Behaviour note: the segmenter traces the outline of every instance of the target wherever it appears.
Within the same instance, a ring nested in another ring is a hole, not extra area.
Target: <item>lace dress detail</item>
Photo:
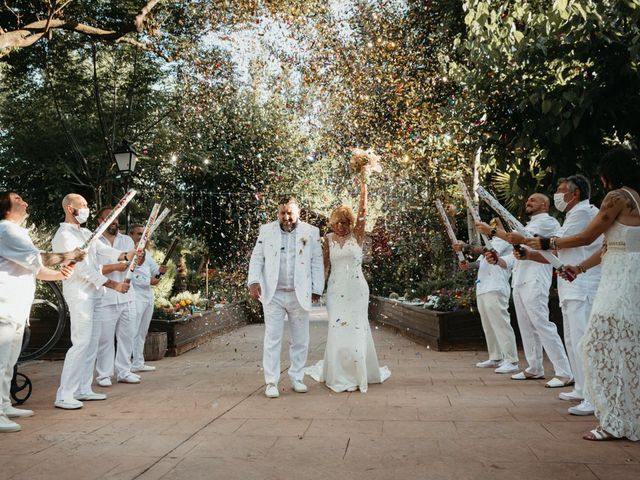
[[[586,394],[593,404],[602,428],[616,437],[626,437],[631,440],[640,440],[640,226],[628,226],[616,222],[605,234],[606,251],[602,259],[602,276],[592,310],[590,320],[582,341],[582,348]]]
[[[332,235],[328,237],[331,267],[327,290],[327,306],[329,321],[326,347],[324,358],[316,364],[305,369],[305,373],[319,382],[325,382],[328,387],[336,392],[359,390],[366,393],[369,383],[380,383],[387,379],[391,373],[388,368],[379,366],[368,317],[369,289],[362,271],[362,249],[352,234],[339,244],[337,239]]]

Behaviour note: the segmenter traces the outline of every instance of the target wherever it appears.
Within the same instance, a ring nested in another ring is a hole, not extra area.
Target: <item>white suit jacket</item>
[[[319,229],[299,220],[297,227],[295,257],[294,286],[297,298],[301,306],[306,310],[310,310],[312,306],[311,295],[316,294],[321,295],[324,288],[324,268]],[[261,302],[266,305],[272,300],[277,287],[280,265],[281,243],[281,230],[279,222],[275,221],[261,226],[256,244],[251,255],[247,284],[249,285],[259,283],[261,287]]]

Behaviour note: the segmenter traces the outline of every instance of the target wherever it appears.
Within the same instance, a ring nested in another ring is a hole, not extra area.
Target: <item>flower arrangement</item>
[[[443,288],[434,291],[424,299],[424,308],[444,312],[467,309],[474,310],[476,304],[475,287],[463,287],[461,288],[449,289]]]
[[[370,148],[366,150],[358,148],[351,148],[351,155],[350,164],[353,172],[361,176],[365,182],[373,172],[379,173],[383,170],[380,164],[380,157]]]

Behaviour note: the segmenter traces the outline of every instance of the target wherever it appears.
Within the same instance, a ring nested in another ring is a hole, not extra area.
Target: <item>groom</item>
[[[299,393],[305,393],[307,388],[303,381],[304,374],[303,370],[307,359],[309,336],[309,312],[312,306],[320,297],[324,288],[324,268],[319,229],[299,220],[300,209],[296,199],[290,195],[280,200],[278,208],[278,220],[260,227],[259,235],[251,256],[247,283],[252,298],[260,300],[263,306],[265,326],[263,357],[263,365],[266,385],[265,395],[271,399],[279,396],[278,383],[280,375],[280,356],[285,316],[288,316],[291,341],[289,352],[290,360],[289,376],[294,390]]]

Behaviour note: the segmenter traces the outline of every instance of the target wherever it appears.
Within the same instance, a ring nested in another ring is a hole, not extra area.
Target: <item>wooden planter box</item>
[[[439,312],[405,304],[385,298],[372,296],[370,300],[369,311],[369,319],[378,323],[395,328],[402,334],[407,336],[418,343],[426,345],[435,350],[473,350],[485,348],[484,336],[478,313],[469,311]]]
[[[218,335],[252,322],[251,315],[244,302],[240,302],[227,305],[219,309],[199,312],[181,319],[152,319],[149,332],[167,332],[167,356],[178,356],[192,349]]]
[[[395,328],[402,334],[409,337],[418,343],[426,345],[435,350],[441,351],[452,350],[486,350],[486,344],[480,318],[479,313],[463,310],[452,312],[441,312],[425,309],[421,306],[413,306],[381,297],[371,296],[369,307],[369,319],[379,324]],[[557,294],[553,291],[549,301],[550,311],[550,320],[555,323],[561,338],[563,338],[563,328],[561,311],[559,307]],[[516,336],[517,343],[521,346],[521,339],[512,302],[509,309],[511,317],[511,323]]]

